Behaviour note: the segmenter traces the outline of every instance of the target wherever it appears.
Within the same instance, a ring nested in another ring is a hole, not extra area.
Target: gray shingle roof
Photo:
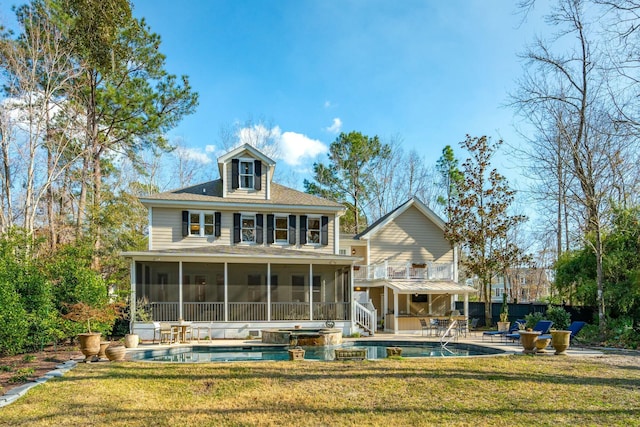
[[[168,192],[158,193],[141,198],[145,202],[162,201],[208,202],[229,203],[268,204],[279,205],[312,206],[338,208],[345,209],[342,204],[286,187],[275,183],[271,183],[271,196],[270,200],[260,199],[254,199],[229,196],[225,198],[222,197],[222,179],[216,180]]]

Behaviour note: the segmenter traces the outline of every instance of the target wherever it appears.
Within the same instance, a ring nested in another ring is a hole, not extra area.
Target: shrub
[[[8,382],[13,384],[18,383],[23,383],[28,381],[30,377],[34,374],[35,371],[34,368],[21,368],[16,371],[16,373],[10,378],[9,378]]]
[[[540,312],[536,312],[525,315],[525,328],[530,329],[528,328],[533,328],[537,323],[539,321],[544,319],[544,314]]]
[[[23,362],[28,363],[35,362],[37,359],[38,358],[34,355],[28,355],[30,354],[23,356]]]
[[[547,320],[553,321],[552,329],[562,330],[566,330],[569,326],[571,321],[570,314],[565,310],[561,307],[550,306],[546,312],[545,316]]]
[[[26,313],[20,301],[20,297],[13,284],[0,278],[0,310],[0,354],[5,354],[9,355],[18,353],[23,351],[27,342],[28,330],[28,323],[26,320]]]

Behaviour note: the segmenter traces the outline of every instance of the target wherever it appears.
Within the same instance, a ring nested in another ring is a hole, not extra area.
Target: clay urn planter
[[[294,348],[288,350],[289,358],[289,360],[304,360],[305,350],[301,348]]]
[[[509,331],[510,326],[510,322],[506,321],[505,322],[501,321],[498,321],[497,324],[498,331]]]
[[[519,331],[520,337],[520,341],[523,347],[523,353],[528,354],[534,354],[536,351],[536,346],[535,342],[540,334],[540,332],[534,331]]]
[[[137,334],[129,333],[131,334],[126,334],[124,339],[125,347],[128,348],[137,348],[139,343],[139,335]]]
[[[100,359],[105,359],[107,358],[105,353],[106,349],[111,343],[108,341],[101,341],[100,344],[100,348],[99,352],[97,356]]]
[[[570,339],[571,331],[567,330],[551,330],[551,337],[552,344],[555,350],[555,355],[566,355],[566,351],[570,345]]]
[[[535,340],[536,352],[543,353],[547,352],[545,350],[551,341],[551,338],[539,338]]]
[[[126,354],[126,348],[121,345],[112,344],[107,347],[105,351],[107,358],[111,361],[123,361]]]
[[[85,361],[89,361],[93,357],[98,355],[100,351],[101,333],[82,333],[78,334],[78,338],[80,347],[80,351],[85,355]]]

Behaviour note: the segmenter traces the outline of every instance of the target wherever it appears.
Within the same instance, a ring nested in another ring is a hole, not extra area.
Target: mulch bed
[[[59,346],[55,347],[47,347],[41,352],[28,353],[11,356],[0,357],[0,396],[4,394],[11,389],[14,388],[43,376],[50,371],[56,369],[56,366],[72,359],[83,359],[84,357],[77,347],[73,346]]]

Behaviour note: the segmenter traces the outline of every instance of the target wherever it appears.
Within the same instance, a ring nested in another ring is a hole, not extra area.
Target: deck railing
[[[230,302],[228,306],[228,321],[270,321],[311,320],[310,304],[297,302],[271,302],[271,318],[268,318],[267,302]],[[225,308],[223,302],[184,302],[183,307],[183,317],[185,321],[204,322],[225,322]],[[313,307],[313,320],[330,320],[339,321],[350,320],[350,304],[343,302],[314,302]],[[151,311],[153,321],[177,321],[179,317],[179,302],[151,302],[148,307]]]
[[[422,264],[418,264],[409,262],[406,263],[388,262],[378,264],[354,266],[354,280],[359,281],[386,280],[410,280],[414,279],[429,280],[453,280],[454,276],[453,263],[440,263],[430,262]]]

